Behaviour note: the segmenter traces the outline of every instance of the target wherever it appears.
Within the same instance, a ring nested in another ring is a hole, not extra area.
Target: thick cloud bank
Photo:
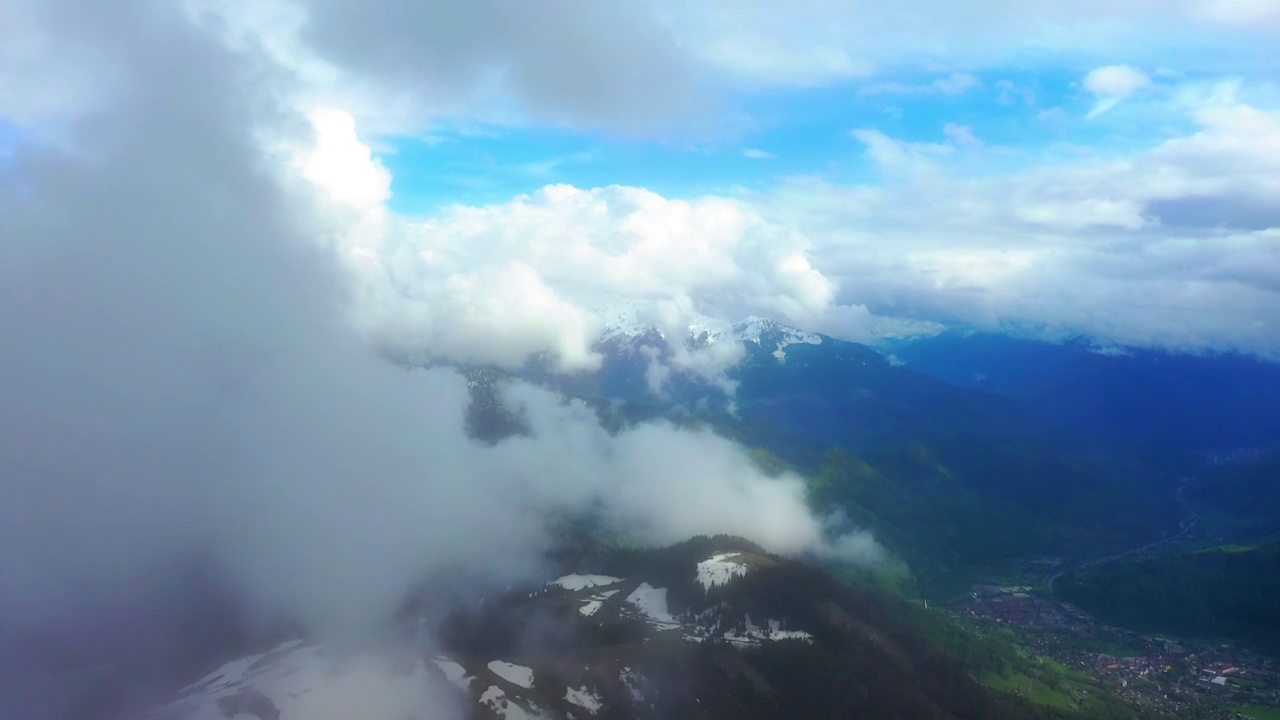
[[[874,313],[1018,333],[1091,336],[1115,343],[1187,351],[1237,351],[1280,360],[1275,308],[1280,307],[1280,192],[1280,112],[1245,101],[1236,82],[1189,88],[1172,100],[1174,111],[1190,123],[1193,129],[1129,154],[1055,158],[1029,168],[972,176],[964,169],[1010,154],[1008,148],[906,142],[875,131],[860,131],[856,137],[879,174],[879,184],[842,185],[815,178],[794,178],[759,200],[768,206],[765,216],[816,237],[817,268],[840,286],[836,302],[863,305]],[[1120,78],[1107,87],[1112,99],[1135,88],[1131,79]]]
[[[469,442],[462,428],[466,383],[451,371],[411,371],[386,363],[348,321],[359,292],[322,241],[328,232],[340,246],[366,218],[353,220],[347,210],[379,199],[349,188],[341,203],[313,188],[327,167],[299,162],[294,149],[326,140],[290,102],[293,77],[251,43],[226,46],[216,17],[186,14],[170,3],[27,3],[10,6],[7,33],[42,38],[77,52],[18,58],[39,68],[51,93],[69,92],[43,116],[56,135],[18,145],[0,169],[0,232],[6,255],[0,270],[0,457],[6,479],[0,486],[0,610],[9,629],[55,624],[103,603],[125,603],[173,580],[157,569],[208,546],[242,597],[260,612],[295,616],[317,630],[354,630],[382,621],[421,572],[458,565],[497,583],[532,575],[545,540],[540,510],[596,508],[655,541],[668,542],[698,532],[736,532],[785,553],[822,549],[822,525],[808,513],[798,478],[765,479],[736,447],[714,437],[650,425],[612,438],[586,412],[538,391],[516,388],[512,400],[526,409],[534,434],[489,449]],[[747,231],[714,205],[677,211],[684,223],[704,223],[737,243]],[[476,302],[468,275],[421,305]],[[564,191],[586,213],[607,211],[608,203],[589,194]],[[92,96],[73,93],[88,67],[103,67]],[[514,239],[495,236],[479,252],[504,253]],[[484,339],[498,345],[521,341],[498,332]],[[16,65],[13,56],[2,55],[0,73]],[[489,299],[519,306],[523,296]],[[585,256],[579,273],[602,261]],[[553,191],[528,209],[557,200]]]

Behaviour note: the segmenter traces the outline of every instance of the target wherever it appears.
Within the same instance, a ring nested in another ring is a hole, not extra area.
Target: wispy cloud
[[[1140,70],[1126,65],[1112,65],[1096,68],[1088,73],[1083,80],[1083,87],[1097,98],[1096,104],[1085,118],[1092,119],[1105,113],[1133,94],[1152,86],[1151,77]]]
[[[976,76],[968,73],[954,72],[950,74],[925,83],[912,84],[897,82],[879,82],[870,84],[862,88],[860,92],[865,95],[891,94],[914,95],[927,95],[931,94],[947,96],[956,96],[961,95],[971,90],[981,87],[981,80]]]
[[[744,148],[742,151],[742,155],[748,159],[761,160],[768,160],[777,159],[777,155],[771,152],[756,148]]]

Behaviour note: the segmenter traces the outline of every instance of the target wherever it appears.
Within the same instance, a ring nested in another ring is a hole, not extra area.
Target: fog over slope
[[[239,599],[256,615],[297,617],[315,632],[360,632],[383,620],[422,572],[463,564],[491,583],[535,576],[545,538],[539,511],[595,506],[660,542],[707,531],[744,534],[782,553],[821,549],[823,524],[808,512],[798,478],[766,479],[739,449],[716,438],[656,424],[611,438],[587,411],[530,388],[517,389],[511,402],[525,406],[535,433],[488,450],[467,440],[463,428],[466,383],[450,370],[412,371],[386,363],[348,323],[350,291],[322,233],[340,231],[287,154],[311,142],[311,126],[290,95],[293,77],[251,41],[223,42],[218,17],[188,13],[171,2],[30,2],[8,6],[0,41],[8,50],[0,73],[21,70],[41,77],[44,94],[4,95],[3,115],[37,114],[42,121],[0,165],[0,346],[0,560],[2,629],[54,628],[107,607],[124,607],[173,581],[163,568],[207,547]]]

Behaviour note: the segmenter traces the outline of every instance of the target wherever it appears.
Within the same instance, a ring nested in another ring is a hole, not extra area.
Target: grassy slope
[[[1069,718],[1138,718],[1142,715],[1095,681],[1082,673],[1028,650],[1025,640],[1016,630],[987,623],[964,624],[940,612],[904,606],[903,614],[937,646],[957,660],[984,685],[1000,694],[1005,702],[1022,706],[1048,717]]]

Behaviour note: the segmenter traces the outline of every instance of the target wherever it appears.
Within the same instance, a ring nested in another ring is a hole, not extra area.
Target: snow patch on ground
[[[721,553],[697,564],[697,579],[706,591],[713,587],[727,584],[734,578],[746,575],[749,569],[743,562],[734,559],[741,557],[741,553]]]
[[[465,668],[458,663],[443,657],[432,659],[449,681],[463,690],[468,690],[471,683],[475,678],[467,674]]]
[[[668,612],[667,588],[655,588],[647,583],[642,583],[625,599],[628,603],[632,604],[639,612],[646,616],[649,622],[659,629],[673,629],[678,628],[682,625]]]
[[[527,667],[503,661],[494,661],[488,663],[488,668],[498,676],[514,684],[527,689],[531,688],[533,684],[533,670]]]
[[[479,698],[479,702],[505,720],[534,720],[535,716],[529,714],[525,709],[508,699],[504,691],[496,686],[489,686]]]
[[[602,575],[586,575],[570,574],[552,581],[549,585],[555,585],[570,591],[577,591],[593,587],[610,585],[622,582],[622,578]]]
[[[595,693],[585,686],[580,689],[567,688],[565,696],[565,701],[582,708],[594,716],[602,707],[602,700],[599,695]]]
[[[730,643],[747,646],[757,646],[765,642],[769,642],[794,639],[812,643],[812,636],[809,632],[794,630],[784,630],[780,621],[774,620],[768,620],[765,627],[756,626],[751,620],[749,616],[745,616],[745,627],[742,631],[731,630],[724,633],[723,638]]]
[[[589,617],[599,610],[605,600],[620,592],[617,590],[607,590],[589,597],[587,602],[579,608],[579,612],[585,617]]]
[[[268,654],[264,653],[249,656],[228,662],[201,680],[183,689],[182,694],[199,689],[206,691],[217,691],[245,681],[251,667]]]
[[[251,656],[228,663],[185,690],[177,700],[140,717],[145,719],[222,720],[250,717],[276,717],[280,720],[428,720],[438,704],[442,687],[423,660],[406,655],[383,654],[363,650],[325,646],[305,646],[293,641],[264,654]]]

